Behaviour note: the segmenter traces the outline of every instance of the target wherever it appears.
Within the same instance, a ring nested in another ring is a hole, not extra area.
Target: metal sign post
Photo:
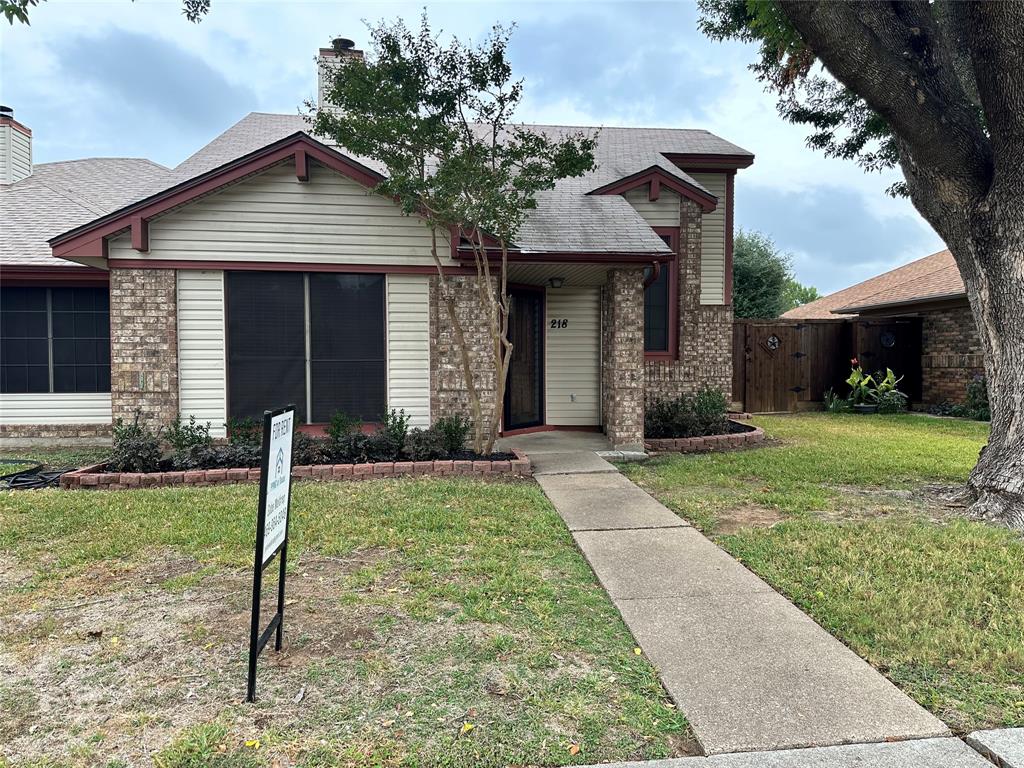
[[[276,635],[275,650],[281,650],[283,641],[283,617],[285,602],[285,585],[291,481],[292,439],[295,425],[295,405],[290,405],[276,411],[264,411],[259,500],[255,546],[251,623],[246,701],[255,702],[256,669],[258,657],[272,635]],[[263,572],[278,553],[279,571],[277,610],[266,629],[260,632],[260,608]]]

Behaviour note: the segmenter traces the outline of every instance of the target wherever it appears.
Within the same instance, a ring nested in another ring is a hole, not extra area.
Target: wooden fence
[[[913,402],[921,398],[921,325],[917,318],[870,321],[856,320],[770,321],[738,320],[733,325],[733,397],[747,412],[786,412],[819,409],[825,393],[829,388],[845,395],[852,358],[857,358],[868,373],[889,367],[906,378],[900,385]]]

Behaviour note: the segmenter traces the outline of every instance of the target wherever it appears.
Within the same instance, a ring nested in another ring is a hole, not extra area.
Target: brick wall
[[[177,324],[176,271],[169,269],[134,269],[116,268],[110,271],[111,373],[112,414],[114,419],[133,420],[137,411],[141,414],[142,420],[154,428],[173,421],[178,412]]]
[[[0,437],[6,446],[41,444],[92,444],[110,442],[111,424],[35,424],[31,425],[5,424],[0,426]]]
[[[470,398],[466,386],[460,351],[449,317],[447,308],[441,298],[439,278],[435,276],[430,280],[430,408],[432,421],[442,416],[458,413],[471,418]],[[480,396],[485,420],[493,411],[493,400],[496,387],[496,376],[490,336],[487,324],[486,304],[479,298],[476,276],[448,276],[447,283],[455,298],[456,310],[469,348],[475,383]]]
[[[694,202],[683,199],[680,208],[679,271],[679,351],[677,360],[648,360],[644,363],[646,383],[645,400],[647,404],[660,399],[669,399],[684,394],[691,394],[706,385],[721,389],[731,401],[732,369],[732,333],[733,313],[731,305],[701,305],[700,300],[701,233],[702,215],[700,207]]]
[[[643,441],[644,392],[643,331],[643,269],[610,269],[602,298],[602,400],[604,428],[610,442],[616,448],[634,448],[642,451]]]
[[[984,375],[984,368],[981,344],[969,305],[965,305],[922,313],[922,386],[923,402],[927,404],[960,403],[964,401],[967,384],[975,377]]]

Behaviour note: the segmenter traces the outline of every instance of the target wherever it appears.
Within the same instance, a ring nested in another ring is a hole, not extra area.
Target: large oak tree
[[[742,0],[702,0],[703,30],[715,38],[733,37],[760,43],[760,58],[752,67],[780,96],[779,109],[787,119],[811,126],[810,145],[877,169],[898,164],[906,181],[893,192],[906,194],[948,245],[962,275],[982,343],[992,411],[990,439],[967,483],[974,514],[1024,529],[1024,3],[939,0],[932,2],[829,2],[822,0],[776,0],[767,3]]]

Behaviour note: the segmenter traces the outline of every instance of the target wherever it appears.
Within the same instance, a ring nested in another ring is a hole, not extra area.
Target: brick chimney
[[[332,39],[332,46],[328,48],[320,48],[317,55],[318,75],[318,106],[324,106],[326,101],[325,94],[330,89],[334,76],[341,65],[346,60],[363,58],[363,51],[355,48],[355,42],[349,39],[340,37]]]
[[[31,175],[33,170],[32,151],[32,131],[15,120],[13,109],[7,106],[0,106],[0,184],[5,185],[12,184]]]

